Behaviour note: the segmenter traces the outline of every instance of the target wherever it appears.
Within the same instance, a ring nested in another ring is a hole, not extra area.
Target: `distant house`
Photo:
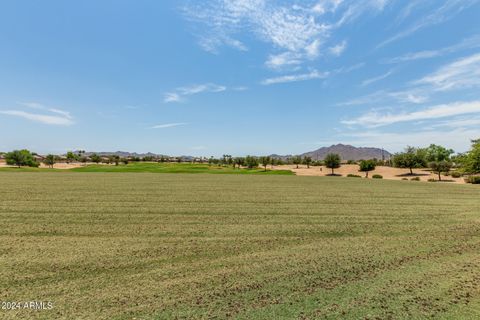
[[[36,154],[34,155],[33,156],[33,157],[36,162],[40,162],[44,161],[45,157],[41,155]]]

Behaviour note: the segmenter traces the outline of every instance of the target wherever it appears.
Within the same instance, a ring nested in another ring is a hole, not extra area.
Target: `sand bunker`
[[[414,177],[419,177],[421,181],[426,181],[431,178],[438,179],[437,174],[433,174],[427,169],[413,169],[414,176],[410,175],[409,169],[404,169],[381,166],[377,166],[374,171],[369,172],[369,179],[375,174],[382,175],[384,179],[397,180],[401,180],[404,178],[410,179]],[[310,166],[308,169],[306,165],[299,165],[298,170],[295,165],[283,165],[281,166],[275,166],[273,170],[285,170],[285,169],[293,171],[296,175],[303,176],[324,176],[330,174],[332,170],[323,166],[319,167]],[[346,177],[349,174],[359,175],[363,177],[365,176],[365,172],[359,172],[359,165],[342,165],[341,167],[335,170],[335,174],[339,174]],[[442,180],[458,183],[465,183],[463,178],[453,178],[450,176],[442,176]]]

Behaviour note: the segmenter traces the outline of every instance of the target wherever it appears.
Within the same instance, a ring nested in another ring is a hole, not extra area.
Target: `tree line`
[[[471,149],[467,152],[454,155],[454,151],[439,145],[432,144],[426,148],[406,147],[404,151],[394,154],[392,158],[386,161],[374,159],[356,161],[350,160],[346,161],[347,164],[359,164],[359,172],[364,172],[367,178],[369,172],[375,170],[376,166],[382,165],[408,169],[412,176],[414,168],[429,168],[438,176],[438,180],[442,180],[441,173],[447,174],[455,167],[454,175],[468,175],[471,183],[480,183],[480,177],[475,175],[480,174],[480,139],[472,140]],[[300,163],[308,167],[313,166],[324,166],[332,171],[329,175],[336,175],[334,170],[341,167],[342,161],[340,155],[331,153],[326,155],[323,161],[314,161],[308,156],[296,156],[285,159],[269,156],[258,156],[234,157],[226,154],[219,158],[210,157],[208,160],[204,158],[189,160],[193,162],[206,162],[210,165],[216,165],[231,166],[235,169],[246,168],[252,169],[262,166],[266,172],[268,165],[273,166],[287,164],[292,164],[299,168]],[[121,163],[126,164],[130,162],[142,161],[168,162],[172,159],[164,156],[155,157],[151,156],[126,158],[115,155],[106,156],[102,157],[94,153],[87,157],[84,151],[74,152],[69,151],[63,158],[50,154],[42,158],[42,162],[46,165],[53,168],[54,164],[62,160],[68,163],[73,162],[87,162],[113,164],[117,165]],[[8,165],[38,167],[40,163],[37,159],[39,155],[24,149],[11,151],[4,155]],[[177,158],[176,162],[182,162],[182,158]]]

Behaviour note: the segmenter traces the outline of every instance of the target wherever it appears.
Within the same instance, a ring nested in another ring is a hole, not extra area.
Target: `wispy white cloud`
[[[225,91],[226,87],[225,86],[209,83],[207,84],[203,84],[177,88],[177,91],[182,95],[191,95],[206,92],[213,92],[213,93]]]
[[[270,55],[265,63],[266,66],[272,69],[280,69],[285,67],[286,66],[297,66],[301,64],[302,63],[302,59],[300,55],[294,53],[288,52],[283,52],[285,53]]]
[[[441,6],[437,7],[426,15],[421,17],[415,22],[398,33],[379,44],[377,47],[381,47],[398,40],[406,37],[416,32],[421,29],[432,26],[440,24],[451,19],[461,12],[469,8],[479,2],[479,0],[445,0]],[[435,4],[439,4],[436,1]],[[405,14],[404,12],[400,14]]]
[[[244,91],[248,90],[248,87],[246,86],[236,86],[238,87],[233,87],[232,90],[235,91]]]
[[[349,106],[362,105],[373,104],[378,102],[382,102],[388,97],[390,97],[390,92],[382,90],[368,94],[364,95],[351,99],[347,101],[341,102],[336,105],[341,106]]]
[[[293,5],[280,1],[256,0],[209,0],[197,5],[187,5],[184,9],[187,18],[206,26],[200,38],[200,44],[207,51],[217,53],[220,46],[224,45],[246,51],[247,47],[240,39],[245,32],[270,45],[272,50],[265,64],[269,67],[276,69],[285,66],[297,65],[320,57],[323,50],[339,56],[346,48],[346,42],[327,47],[325,46],[335,29],[353,21],[361,15],[380,12],[393,0],[325,0],[300,2]]]
[[[297,54],[305,58],[317,56],[320,45],[328,34],[329,26],[316,22],[313,15],[303,10],[296,10],[290,6],[284,6],[277,3],[263,0],[214,0],[195,7],[186,7],[187,16],[208,26],[207,34],[202,37],[202,41],[208,45],[201,45],[209,51],[216,51],[218,46],[227,45],[237,48],[241,41],[235,38],[240,30],[248,30],[261,40],[270,44],[280,51]]]
[[[336,56],[339,56],[346,50],[347,46],[347,40],[346,42],[345,40],[340,43],[334,46],[329,48],[330,53]]]
[[[418,104],[423,103],[429,100],[440,92],[443,92],[476,88],[480,88],[480,54],[475,54],[461,58],[440,67],[435,71],[419,79],[410,82],[405,85],[403,89],[396,91],[386,90],[382,90],[346,101],[338,104],[340,106],[388,104],[397,103]]]
[[[1,114],[9,115],[14,116],[41,123],[51,125],[55,125],[68,126],[74,124],[73,118],[70,113],[66,111],[61,109],[48,107],[39,103],[33,102],[19,102],[18,105],[32,109],[39,110],[43,113],[36,113],[28,112],[21,110],[6,110],[0,111]]]
[[[438,105],[426,108],[418,111],[397,113],[381,113],[376,111],[372,111],[352,120],[345,120],[341,123],[348,125],[358,125],[368,127],[376,127],[394,124],[396,123],[435,119],[461,115],[480,113],[480,101],[474,101],[472,102],[454,102],[456,103]]]
[[[428,101],[429,99],[427,92],[416,88],[411,88],[401,91],[397,91],[381,90],[365,95],[343,102],[336,104],[339,106],[372,105],[381,104],[385,105],[394,103],[399,104],[397,103],[418,104],[423,103]]]
[[[19,105],[30,108],[40,110],[44,110],[53,113],[58,114],[68,119],[72,119],[72,117],[70,113],[64,110],[63,110],[56,108],[49,107],[39,103],[35,102],[18,102]]]
[[[338,74],[342,74],[351,72],[364,67],[366,64],[365,62],[362,62],[349,66],[342,67],[334,70],[333,71],[332,73]]]
[[[467,117],[458,117],[454,119],[450,119],[447,121],[441,121],[435,124],[434,124],[430,126],[435,128],[438,127],[459,128],[464,128],[473,127],[480,128],[480,116],[469,116]]]
[[[168,92],[164,94],[164,102],[167,103],[174,102],[178,102],[182,101],[180,94],[173,92]]]
[[[155,125],[149,128],[154,129],[158,129],[169,128],[174,127],[187,125],[187,123],[168,123],[164,124],[161,124]]]
[[[398,26],[400,24],[404,21],[414,13],[417,12],[423,7],[430,5],[432,2],[432,0],[411,0],[406,3],[406,5],[402,8],[401,8],[395,20],[395,24]]]
[[[311,9],[313,12],[319,15],[322,15],[329,12],[333,13],[337,10],[339,6],[343,1],[344,0],[321,0],[316,3],[315,3]]]
[[[397,152],[403,150],[407,144],[413,144],[419,147],[425,147],[433,143],[443,145],[449,148],[453,148],[456,152],[464,152],[470,148],[470,139],[475,139],[480,137],[480,129],[477,127],[466,128],[458,127],[451,130],[437,129],[417,130],[413,130],[406,132],[394,132],[375,129],[370,131],[361,130],[340,134],[336,137],[343,143],[359,146],[364,146],[377,147],[381,146],[391,152]],[[338,140],[331,142],[338,143]]]
[[[164,96],[164,102],[167,103],[175,102],[179,102],[183,101],[186,96],[188,96],[203,93],[217,93],[225,91],[227,88],[224,86],[211,83],[205,83],[207,84],[202,84],[176,88],[174,91],[165,93]]]
[[[384,74],[380,75],[379,76],[364,80],[361,85],[363,86],[367,86],[371,84],[382,80],[388,77],[393,74],[393,70],[390,70]]]
[[[414,90],[408,90],[406,91],[391,92],[390,91],[389,96],[395,98],[397,101],[406,103],[419,104],[427,102],[429,98],[421,93]]]
[[[412,82],[416,85],[425,85],[430,86],[437,91],[442,91],[465,88],[480,87],[480,54],[476,54],[462,58],[440,68],[435,72],[419,80]]]
[[[435,50],[427,50],[415,52],[408,53],[404,55],[397,57],[389,59],[384,60],[383,63],[398,63],[416,60],[433,58],[442,56],[463,50],[467,49],[480,48],[480,35],[474,35],[476,36],[469,37],[454,45]]]
[[[334,25],[337,28],[354,21],[364,14],[369,14],[381,12],[385,9],[386,5],[387,6],[394,1],[392,0],[356,0],[352,1],[346,1],[342,3],[344,8],[341,16],[338,20]]]
[[[71,119],[65,117],[59,116],[40,114],[27,112],[19,110],[8,110],[4,111],[0,111],[1,114],[20,117],[26,119],[37,122],[50,125],[57,125],[68,126],[74,123]]]
[[[316,70],[313,71],[309,73],[298,74],[288,75],[270,78],[266,79],[261,82],[262,85],[269,85],[283,83],[302,81],[317,79],[320,79],[328,77],[329,73],[327,72],[322,73]]]

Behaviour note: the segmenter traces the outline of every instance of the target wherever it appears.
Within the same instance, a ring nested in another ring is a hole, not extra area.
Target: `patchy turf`
[[[167,319],[171,318],[306,319],[397,319],[402,318],[475,319],[480,317],[480,189],[471,185],[423,184],[328,177],[292,177],[288,176],[90,173],[62,172],[0,172],[0,301],[53,301],[53,310],[0,310],[0,318],[75,319]]]

